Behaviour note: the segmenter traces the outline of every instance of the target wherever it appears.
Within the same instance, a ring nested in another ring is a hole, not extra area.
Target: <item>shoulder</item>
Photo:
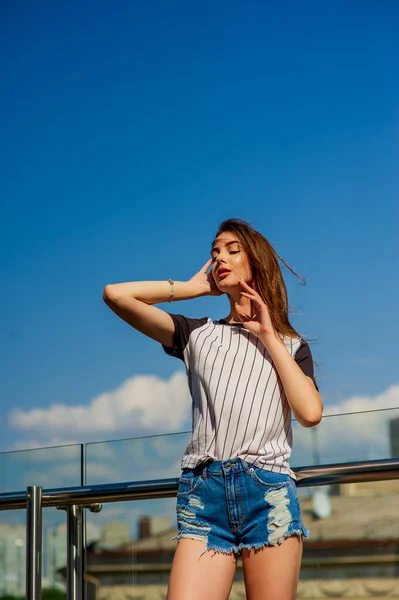
[[[300,339],[300,342],[298,348],[293,356],[298,365],[306,376],[312,379],[317,390],[318,388],[314,372],[314,363],[311,350],[309,344],[304,339]]]
[[[302,360],[306,358],[312,358],[311,350],[309,345],[307,341],[302,338],[298,338],[299,339],[295,340],[296,343],[296,347],[295,351],[294,356],[297,361],[302,359]]]
[[[169,313],[174,323],[175,327],[175,331],[188,336],[195,330],[202,327],[212,321],[209,317],[193,318],[189,317],[179,314],[173,314]]]
[[[195,318],[191,318],[178,314],[173,314],[169,313],[174,323],[174,330],[172,346],[167,346],[163,345],[165,352],[169,355],[179,358],[183,360],[184,356],[184,351],[188,344],[193,332],[198,331],[202,328],[207,326],[207,324],[212,322],[209,317]]]

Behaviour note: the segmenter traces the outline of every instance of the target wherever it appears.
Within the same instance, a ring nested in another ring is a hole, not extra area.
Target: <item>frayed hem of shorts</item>
[[[206,547],[201,554],[201,556],[208,551],[216,553],[219,553],[227,555],[235,555],[239,554],[238,548],[237,546],[233,546],[229,548],[225,549],[226,548],[217,547],[212,545],[210,546],[206,540],[200,536],[196,536],[192,534],[186,534],[182,533],[177,535],[172,538],[173,540],[177,540],[178,542],[182,539],[190,539],[196,541],[202,541],[206,546]]]
[[[305,528],[299,528],[301,529],[296,529],[289,532],[280,538],[274,541],[266,541],[262,543],[254,544],[241,544],[237,547],[240,554],[244,549],[250,551],[258,551],[266,547],[273,547],[281,545],[283,542],[292,537],[296,537],[304,539],[308,539],[310,534],[309,530]]]
[[[241,544],[238,546],[235,545],[228,548],[222,548],[214,546],[209,546],[207,541],[204,536],[182,533],[175,536],[171,539],[179,541],[182,539],[189,539],[201,541],[207,546],[201,554],[201,556],[208,551],[219,553],[226,555],[232,555],[237,556],[241,555],[242,550],[254,551],[255,552],[259,551],[266,547],[274,547],[282,544],[286,540],[292,537],[298,537],[304,539],[309,539],[310,531],[303,527],[299,528],[288,532],[288,533],[277,540],[272,542],[268,541],[255,544]]]
[[[207,552],[213,552],[216,554],[227,554],[225,555],[231,554],[236,555],[237,551],[236,550],[237,546],[233,546],[230,548],[219,548],[216,546],[208,546],[208,540],[205,539],[205,536],[203,537],[199,535],[197,536],[190,533],[181,533],[173,536],[172,540],[177,540],[178,543],[181,540],[192,540],[205,543],[205,549],[201,552],[200,557]]]

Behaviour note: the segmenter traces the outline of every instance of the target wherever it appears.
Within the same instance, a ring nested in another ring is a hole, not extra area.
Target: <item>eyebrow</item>
[[[226,243],[225,246],[228,247],[231,245],[236,244],[241,244],[242,243],[237,240],[233,240],[231,241]],[[211,252],[211,253],[219,249],[218,246],[214,245],[213,246]],[[216,243],[216,239],[213,243],[214,244]]]

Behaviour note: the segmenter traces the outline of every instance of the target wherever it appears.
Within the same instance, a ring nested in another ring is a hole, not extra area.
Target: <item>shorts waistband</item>
[[[241,472],[248,473],[253,466],[239,458],[234,458],[222,461],[216,461],[210,460],[203,463],[192,469],[187,469],[187,471],[191,471],[196,474],[201,474],[204,479],[209,475],[216,476],[222,476],[229,473],[237,473]],[[184,472],[186,469],[183,469],[183,474]]]

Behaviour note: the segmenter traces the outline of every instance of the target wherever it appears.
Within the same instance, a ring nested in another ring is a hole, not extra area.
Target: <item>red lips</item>
[[[219,268],[218,273],[218,278],[221,279],[228,275],[230,272],[230,270],[225,268]]]

